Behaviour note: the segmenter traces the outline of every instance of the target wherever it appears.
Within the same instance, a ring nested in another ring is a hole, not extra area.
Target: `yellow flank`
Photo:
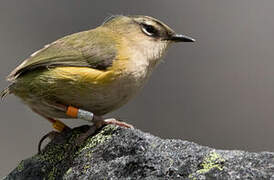
[[[114,73],[112,70],[106,71],[97,70],[89,67],[57,67],[53,69],[50,71],[51,75],[59,79],[71,79],[76,81],[80,81],[87,82],[93,84],[103,84],[111,82],[117,77],[117,73]]]
[[[52,75],[56,74],[55,75],[55,77],[59,78],[70,79],[78,81],[81,81],[94,84],[104,84],[109,83],[115,80],[119,76],[123,74],[127,71],[127,67],[129,62],[129,59],[130,55],[128,49],[128,44],[126,40],[117,35],[113,37],[115,37],[117,45],[117,55],[111,67],[110,67],[106,70],[100,70],[94,69],[90,67],[57,67],[51,70]]]

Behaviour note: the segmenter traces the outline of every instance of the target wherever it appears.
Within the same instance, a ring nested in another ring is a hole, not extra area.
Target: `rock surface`
[[[218,150],[198,145],[194,143],[180,140],[168,139],[162,139],[136,129],[126,129],[118,127],[112,125],[108,125],[95,135],[87,139],[84,144],[80,147],[75,146],[75,140],[80,134],[88,129],[87,125],[76,128],[57,137],[43,149],[42,153],[22,161],[4,180],[17,179],[119,179],[274,179],[274,153],[267,152],[253,153],[238,151]]]

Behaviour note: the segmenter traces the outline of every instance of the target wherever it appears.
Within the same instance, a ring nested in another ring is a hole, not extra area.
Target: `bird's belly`
[[[121,80],[119,81],[114,82],[98,87],[99,86],[90,85],[83,93],[74,95],[74,99],[66,103],[70,103],[75,106],[92,112],[98,115],[102,115],[114,110],[120,107],[129,101],[138,91],[142,86],[133,82],[129,80]],[[64,99],[68,99],[70,98],[66,98]]]
[[[24,83],[26,82],[19,79],[15,86],[13,93],[23,99],[23,101],[33,109],[41,113],[50,117],[63,118],[69,118],[65,113],[52,107],[47,105],[58,103],[65,105],[69,105],[92,112],[97,115],[103,115],[120,107],[129,101],[142,87],[145,81],[145,76],[138,79],[128,76],[115,77],[113,80],[102,83],[96,83],[86,75],[82,76],[78,67],[76,76],[71,70],[68,74],[57,75],[50,71],[38,72],[36,74],[26,75],[22,78],[32,79],[30,83]]]

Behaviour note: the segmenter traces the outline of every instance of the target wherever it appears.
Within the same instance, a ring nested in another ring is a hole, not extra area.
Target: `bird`
[[[119,121],[113,118],[105,120],[102,116],[119,108],[125,104],[141,90],[155,68],[157,66],[171,44],[179,42],[195,42],[193,38],[182,34],[178,34],[167,25],[155,18],[149,16],[139,15],[116,15],[109,18],[99,26],[93,29],[80,32],[65,36],[45,46],[31,55],[18,66],[8,75],[7,79],[11,84],[0,93],[2,98],[9,94],[13,94],[19,98],[36,113],[48,120],[52,125],[55,133],[61,132],[70,128],[58,119],[62,119],[73,118],[86,120],[94,124],[94,128],[83,136],[85,138],[105,124],[114,124],[132,129],[133,126],[127,123]]]

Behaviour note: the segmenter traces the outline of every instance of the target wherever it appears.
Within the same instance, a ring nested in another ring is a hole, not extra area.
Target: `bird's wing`
[[[103,31],[99,32],[95,30],[86,31],[78,33],[73,34],[60,39],[46,46],[42,49],[38,51],[33,54],[20,65],[15,69],[14,69],[8,77],[8,80],[12,81],[21,75],[29,71],[39,68],[44,68],[61,66],[66,67],[88,67],[104,71],[109,67],[110,67],[115,59],[117,53],[115,41],[109,34]]]

